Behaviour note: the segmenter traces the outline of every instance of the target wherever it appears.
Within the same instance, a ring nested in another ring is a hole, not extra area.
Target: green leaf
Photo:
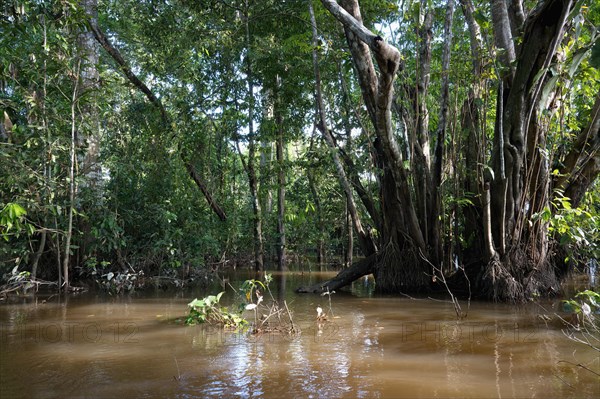
[[[588,52],[589,48],[585,47],[578,50],[573,54],[572,61],[568,71],[569,78],[573,78],[574,75],[582,61],[584,59]]]

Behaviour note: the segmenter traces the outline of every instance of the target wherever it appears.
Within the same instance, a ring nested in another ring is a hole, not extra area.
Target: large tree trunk
[[[548,249],[547,227],[542,222],[528,223],[532,214],[544,208],[548,201],[549,177],[545,146],[546,128],[538,119],[541,89],[546,82],[547,69],[563,37],[567,17],[574,3],[569,0],[547,0],[532,12],[525,23],[518,57],[514,56],[513,40],[505,1],[496,0],[491,4],[496,45],[506,51],[499,51],[500,64],[505,68],[501,78],[492,164],[496,176],[491,185],[491,214],[494,245],[501,259],[491,259],[484,272],[482,282],[489,295],[497,299],[520,301],[533,294],[544,294],[558,289],[556,276],[547,259]]]
[[[474,7],[471,0],[460,0],[462,10],[469,30],[473,79],[473,85],[463,105],[461,113],[461,125],[465,136],[464,156],[465,160],[464,173],[461,177],[464,192],[469,193],[472,204],[463,208],[464,230],[464,242],[463,251],[465,263],[479,266],[483,258],[485,242],[488,242],[488,258],[490,258],[489,252],[493,247],[491,237],[491,228],[489,224],[489,218],[482,218],[482,215],[489,215],[489,182],[487,186],[488,190],[482,185],[483,175],[481,165],[485,164],[485,135],[481,134],[483,130],[482,122],[481,89],[483,85],[481,75],[483,71],[482,61],[483,49],[483,40],[480,27],[474,17]],[[484,231],[488,232],[488,239],[484,241]],[[487,230],[483,228],[486,219]]]
[[[439,219],[442,214],[442,193],[441,189],[442,181],[442,171],[444,160],[444,152],[447,127],[448,123],[450,95],[449,90],[450,82],[449,78],[452,37],[452,23],[454,12],[454,0],[448,0],[444,28],[444,42],[442,60],[442,81],[441,102],[439,120],[436,135],[436,145],[434,155],[432,171],[432,183],[429,188],[431,200],[431,210],[428,215],[429,220],[428,239],[430,248],[430,257],[433,264],[439,266],[443,263],[443,244],[441,235],[442,227],[442,221]]]
[[[87,102],[83,111],[86,116],[86,123],[90,127],[78,130],[78,139],[79,145],[86,148],[85,155],[80,164],[80,169],[86,177],[85,182],[94,192],[94,196],[101,197],[101,167],[99,162],[100,144],[100,122],[94,93],[98,88],[100,80],[97,66],[99,62],[100,49],[98,44],[91,29],[87,28],[78,35],[78,41],[79,57],[82,62],[81,78],[82,82],[80,88],[81,94],[85,93],[87,97],[92,99]],[[97,25],[98,12],[97,7],[97,0],[80,0],[81,5],[87,16],[91,24]]]
[[[331,289],[339,284],[348,284],[351,280],[372,272],[375,276],[378,290],[387,291],[418,290],[428,286],[429,279],[426,274],[428,251],[423,232],[417,216],[409,182],[408,173],[400,147],[396,140],[391,118],[391,108],[393,97],[393,83],[401,63],[401,56],[397,49],[386,43],[381,37],[374,34],[363,25],[357,0],[346,0],[342,2],[343,8],[336,1],[322,0],[323,5],[343,24],[366,109],[375,129],[376,138],[373,144],[375,149],[377,166],[382,172],[381,180],[382,247],[377,256],[373,255],[345,270],[337,277],[323,284]],[[375,72],[372,55],[377,62],[379,73]]]
[[[415,123],[415,128],[409,131],[411,153],[415,155],[412,159],[412,167],[415,171],[414,176],[415,181],[414,185],[416,209],[421,229],[425,234],[424,239],[428,241],[429,237],[427,233],[430,229],[433,211],[433,201],[432,194],[429,188],[432,186],[431,165],[431,140],[429,132],[429,110],[427,104],[427,99],[431,77],[431,61],[432,55],[431,44],[433,36],[433,12],[426,7],[426,2],[421,2],[423,21],[418,30],[419,52],[417,71],[416,86],[412,94],[413,112],[413,119]]]

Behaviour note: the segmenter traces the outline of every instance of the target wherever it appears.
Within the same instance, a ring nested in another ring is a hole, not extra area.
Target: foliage
[[[14,235],[17,239],[24,230],[30,235],[35,231],[35,227],[26,221],[25,216],[27,215],[27,211],[20,205],[15,203],[7,203],[0,211],[0,233],[5,241],[9,241],[9,236]]]
[[[74,205],[73,245],[69,249],[81,279],[92,279],[114,292],[135,288],[143,275],[171,275],[195,268],[207,271],[232,263],[245,266],[253,255],[253,215],[247,168],[251,140],[257,148],[254,155],[267,259],[278,241],[276,208],[273,198],[279,184],[274,177],[282,166],[286,180],[285,222],[288,254],[304,262],[320,249],[333,264],[347,249],[351,224],[329,149],[315,133],[313,48],[306,2],[257,1],[98,1],[98,26],[136,75],[162,104],[168,122],[146,94],[131,85],[108,52],[81,39],[89,30],[84,2],[49,0],[8,0],[0,5],[0,235],[0,271],[32,271],[39,262],[39,274],[57,281],[69,226],[68,209]],[[488,2],[474,2],[474,18],[481,31],[480,77],[474,75],[467,17],[456,9],[452,31],[448,127],[444,143],[439,215],[418,222],[424,227],[439,221],[445,271],[455,254],[479,268],[484,248],[478,244],[482,213],[481,170],[490,169],[496,119],[497,69],[493,24]],[[394,127],[411,188],[408,197],[420,199],[416,183],[420,159],[411,150],[436,146],[440,109],[445,3],[408,1],[361,0],[364,25],[401,50],[404,65],[395,82]],[[535,123],[548,129],[538,149],[555,178],[591,118],[600,75],[598,68],[600,3],[584,0],[572,13],[557,55],[543,72],[549,75],[539,94],[546,99]],[[372,126],[341,27],[321,5],[314,1],[318,32],[317,48],[327,122],[340,149],[345,151],[361,184],[379,212],[389,209],[381,188],[385,175]],[[600,190],[593,184],[579,206],[549,183],[548,205],[523,223],[546,223],[552,239],[567,250],[568,259],[578,262],[600,257]],[[419,93],[423,21],[426,11],[432,13],[430,83],[426,91]],[[85,82],[78,72],[87,50],[98,52],[98,82],[71,96]],[[254,303],[261,312],[280,312],[265,301],[257,305],[257,291],[268,294],[268,283],[252,279],[243,287],[244,307]],[[226,223],[218,219],[185,168],[186,162],[194,166],[215,200],[227,213]],[[92,149],[90,138],[97,138],[100,177],[96,182],[84,166]],[[357,199],[363,224],[380,240],[384,234]],[[273,146],[279,132],[284,135],[284,163],[276,163]],[[465,121],[469,101],[478,126],[472,141]],[[413,138],[419,115],[427,115],[428,125],[421,138]],[[76,145],[75,181],[69,179],[71,145]],[[423,93],[425,110],[414,109]],[[73,203],[68,196],[71,182],[76,190]],[[72,143],[71,126],[74,120],[76,139]],[[477,158],[467,163],[475,145]],[[402,223],[397,216],[386,225]]]
[[[264,281],[253,279],[245,280],[238,289],[238,295],[241,300],[237,307],[237,312],[232,311],[227,307],[220,306],[219,302],[225,291],[215,295],[210,295],[202,299],[196,299],[188,304],[189,314],[186,320],[186,325],[192,325],[205,323],[222,326],[226,329],[235,330],[246,330],[249,326],[249,321],[241,316],[246,310],[254,314],[254,322],[249,333],[256,334],[267,332],[274,332],[290,334],[294,334],[298,331],[294,325],[291,314],[285,302],[283,308],[275,301],[268,285],[272,282],[272,275],[266,274]],[[271,300],[264,300],[265,291],[268,292]],[[285,312],[287,319],[281,318]]]
[[[247,326],[248,322],[241,317],[241,313],[234,313],[229,311],[227,307],[222,307],[218,305],[224,292],[222,292],[216,295],[210,295],[202,299],[195,299],[188,304],[189,309],[189,314],[185,321],[187,325],[192,325],[206,323],[217,325],[220,325],[227,329],[239,330],[243,329]]]
[[[563,300],[563,308],[577,315],[582,320],[586,319],[593,322],[596,318],[596,314],[600,311],[600,294],[591,290],[585,290],[576,294],[575,299]]]
[[[597,187],[585,194],[584,200],[577,209],[572,207],[570,199],[559,193],[551,203],[553,210],[547,207],[538,215],[534,215],[533,220],[541,220],[548,224],[549,233],[553,235],[559,244],[566,249],[567,256],[566,263],[570,261],[585,263],[590,259],[600,259],[600,209],[598,205],[600,197],[600,192]]]

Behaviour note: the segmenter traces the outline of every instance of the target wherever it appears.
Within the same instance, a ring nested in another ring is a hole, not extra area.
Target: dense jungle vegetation
[[[424,292],[442,284],[481,297],[513,301],[559,293],[561,276],[593,264],[600,256],[600,44],[600,2],[589,0],[420,0],[198,0],[5,0],[0,7],[0,269],[4,281],[54,282],[63,290],[90,281],[127,290],[156,275],[182,282],[226,266],[284,270],[292,264],[307,270],[333,264],[343,269],[335,279],[303,291],[333,290],[372,272],[380,292]]]

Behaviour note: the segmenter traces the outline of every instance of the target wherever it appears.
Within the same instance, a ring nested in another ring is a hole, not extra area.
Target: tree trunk
[[[258,185],[258,180],[255,167],[256,143],[254,129],[254,107],[253,78],[250,54],[251,48],[251,40],[249,26],[249,7],[248,0],[246,0],[245,8],[246,49],[247,53],[246,58],[247,80],[248,90],[247,94],[248,112],[248,153],[247,172],[248,176],[253,215],[252,220],[253,228],[254,250],[255,271],[260,272],[264,271],[264,250],[262,226],[262,215]]]
[[[325,253],[324,249],[325,245],[324,239],[325,233],[325,224],[323,218],[323,212],[320,199],[315,185],[314,178],[309,166],[306,172],[309,186],[315,207],[315,209],[317,216],[317,221],[318,233],[316,253],[316,261],[320,269],[321,269],[324,264],[325,260]],[[312,150],[313,140],[311,137],[311,142],[310,146]]]
[[[373,254],[353,264],[352,267],[344,269],[333,278],[326,281],[317,283],[310,286],[304,286],[296,289],[296,293],[315,293],[319,294],[325,292],[331,292],[351,284],[351,283],[359,278],[372,273],[375,271],[377,260],[377,255]]]
[[[100,80],[97,66],[99,62],[99,45],[94,36],[93,32],[88,27],[79,34],[78,39],[79,58],[82,62],[81,78],[82,82],[80,88],[81,94],[86,93],[86,96],[93,98],[85,106],[83,112],[86,116],[86,121],[89,127],[78,130],[78,139],[79,145],[86,148],[85,154],[80,165],[82,173],[86,176],[85,183],[94,191],[93,196],[97,198],[101,198],[101,191],[95,192],[100,189],[102,176],[101,175],[101,167],[99,162],[100,144],[100,122],[96,105],[94,92],[98,89]],[[93,26],[97,25],[98,13],[98,9],[97,0],[80,0],[80,4],[85,12],[88,19]]]
[[[194,166],[191,162],[184,160],[184,164],[190,176],[197,186],[200,189],[214,213],[219,217],[222,222],[228,219],[224,211],[220,206],[214,199],[204,180],[197,172]]]
[[[481,105],[483,101],[481,97],[483,84],[481,76],[483,69],[482,61],[483,51],[483,40],[480,27],[474,17],[475,10],[471,0],[460,0],[462,10],[469,30],[472,66],[473,84],[463,105],[461,113],[461,124],[465,139],[465,161],[464,174],[461,179],[464,193],[468,194],[473,203],[468,206],[463,207],[464,229],[464,240],[467,244],[462,248],[466,264],[479,266],[484,259],[483,253],[487,253],[487,260],[494,257],[490,251],[495,251],[491,237],[491,231],[489,181],[484,187],[482,167],[485,163],[485,150],[484,119]]]
[[[278,179],[277,204],[278,213],[277,228],[278,235],[277,244],[278,270],[283,271],[287,269],[286,260],[286,247],[285,224],[285,197],[286,189],[284,149],[284,132],[283,121],[279,101],[279,93],[276,94],[275,116],[275,120],[277,127],[276,154],[277,164],[278,165],[277,172]],[[281,85],[280,77],[277,77],[276,88]]]
[[[347,205],[346,225],[347,237],[347,241],[346,239],[347,245],[346,252],[344,258],[344,267],[348,267],[352,264],[353,260],[354,241],[353,228],[352,218]]]
[[[452,23],[454,12],[454,0],[448,0],[444,28],[444,42],[442,60],[442,79],[441,102],[439,120],[436,135],[436,146],[434,156],[432,172],[432,183],[430,187],[432,202],[431,210],[427,216],[429,220],[428,224],[429,228],[428,232],[429,240],[431,262],[441,270],[441,266],[443,261],[443,245],[441,236],[442,226],[440,215],[442,215],[441,192],[443,161],[444,163],[444,151],[448,116],[449,100],[449,88],[450,82],[449,78],[452,36]]]
[[[428,279],[425,273],[427,250],[425,239],[418,220],[414,202],[409,184],[408,172],[392,127],[391,108],[393,97],[393,83],[401,62],[401,57],[398,50],[384,42],[383,38],[374,34],[364,27],[357,0],[345,0],[342,8],[334,1],[322,0],[323,4],[343,25],[366,108],[375,129],[376,137],[374,143],[377,165],[382,171],[381,201],[382,223],[381,233],[383,246],[377,256],[373,255],[368,257],[368,267],[361,261],[340,273],[337,277],[323,284],[328,285],[346,284],[354,278],[373,272],[376,278],[378,291],[419,290],[428,285]],[[372,54],[377,62],[379,75],[375,71]]]
[[[32,262],[31,273],[31,277],[34,281],[37,278],[38,266],[40,258],[44,251],[46,244],[47,232],[44,228],[40,234],[40,239],[39,243],[38,248],[35,253]]]
[[[73,220],[75,208],[75,200],[77,187],[75,181],[76,144],[77,120],[77,116],[76,111],[79,98],[79,83],[81,62],[78,62],[76,71],[72,71],[74,78],[74,86],[71,98],[71,136],[70,153],[69,176],[69,197],[68,220],[67,229],[65,233],[65,243],[63,265],[63,280],[64,290],[68,291],[70,287],[70,277],[71,243],[73,232]]]
[[[534,10],[525,23],[518,57],[511,57],[512,36],[505,1],[493,1],[492,9],[494,32],[497,46],[506,50],[499,52],[500,63],[504,68],[498,94],[498,104],[492,165],[495,177],[491,185],[491,214],[494,244],[500,255],[500,262],[491,258],[483,276],[483,285],[488,287],[487,294],[497,299],[521,301],[534,294],[543,294],[559,289],[556,276],[547,259],[548,249],[547,227],[539,222],[529,224],[531,213],[540,211],[548,202],[549,177],[546,157],[543,151],[547,132],[543,123],[539,123],[538,116],[541,89],[547,81],[547,70],[564,35],[566,19],[573,5],[573,1],[557,0],[548,0]]]
[[[80,188],[83,199],[88,200],[77,206],[82,208],[84,213],[91,213],[95,209],[102,208],[103,194],[102,168],[100,161],[100,120],[98,104],[98,92],[100,85],[100,78],[98,68],[100,52],[100,47],[89,27],[83,25],[77,39],[78,57],[81,62],[81,81],[79,97],[86,99],[81,106],[82,119],[83,123],[79,127],[77,133],[77,142],[78,152],[84,155],[78,157],[78,172],[84,177],[81,181]],[[79,248],[76,253],[85,261],[87,256],[94,256],[90,252],[90,248],[93,244],[94,238],[91,233],[91,227],[89,218],[78,218],[77,224],[81,234],[78,242]],[[91,24],[97,25],[98,13],[98,7],[97,0],[79,0],[80,5]]]
[[[414,133],[410,133],[410,146],[414,155],[412,165],[415,171],[415,184],[416,210],[420,223],[421,230],[426,234],[425,239],[429,239],[430,226],[433,202],[432,194],[429,189],[432,183],[431,176],[431,145],[429,131],[429,111],[427,105],[427,98],[430,80],[431,59],[432,55],[431,49],[433,18],[433,14],[429,9],[422,9],[420,13],[424,13],[423,22],[419,28],[419,43],[420,41],[416,86],[414,93],[413,110],[416,127]],[[425,1],[421,6],[425,8]]]

